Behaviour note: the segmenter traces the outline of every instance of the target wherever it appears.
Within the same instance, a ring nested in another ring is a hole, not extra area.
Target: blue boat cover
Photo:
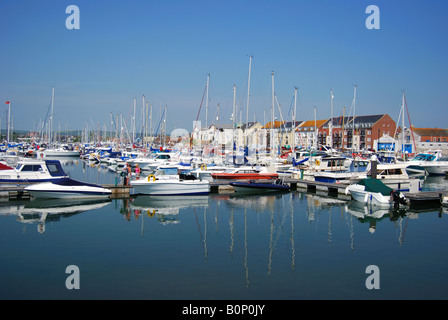
[[[56,180],[58,181],[54,181],[51,183],[63,186],[86,186],[97,187],[101,187],[101,186],[94,184],[82,182],[68,178],[64,178],[60,179]]]
[[[62,167],[59,160],[45,160],[45,162],[51,176],[54,177],[58,177],[67,176]]]

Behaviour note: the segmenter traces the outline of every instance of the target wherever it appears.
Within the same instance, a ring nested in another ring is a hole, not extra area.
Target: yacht
[[[19,161],[15,168],[11,169],[0,170],[0,183],[28,183],[28,184],[41,182],[56,181],[64,178],[68,178],[68,176],[64,171],[59,160],[33,160],[30,159]]]
[[[138,195],[164,196],[183,195],[202,195],[209,194],[210,190],[210,181],[193,179],[183,179],[179,174],[177,169],[168,167],[167,168],[161,167],[152,175],[150,175],[146,178],[135,179],[130,181],[131,186],[134,188],[134,193]]]

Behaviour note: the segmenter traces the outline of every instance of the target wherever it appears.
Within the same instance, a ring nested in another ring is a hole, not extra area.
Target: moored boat
[[[245,182],[243,181],[238,181],[230,182],[230,185],[234,188],[236,192],[244,193],[261,192],[289,191],[291,186],[283,183],[281,179],[277,179],[273,182],[256,181],[250,180]]]
[[[402,194],[395,190],[385,185],[381,180],[375,179],[362,179],[355,184],[349,185],[346,189],[346,194],[350,193],[354,200],[368,205],[375,206],[388,207],[394,204],[405,204],[406,200]]]
[[[16,167],[12,169],[8,169],[0,170],[0,183],[22,183],[29,184],[41,182],[56,181],[61,179],[68,178],[68,176],[64,171],[59,160],[24,160],[23,161],[19,161]]]
[[[163,196],[180,195],[196,195],[209,194],[210,190],[210,185],[209,181],[192,179],[182,179],[175,169],[173,173],[172,167],[164,169],[160,168],[154,175],[151,175],[144,179],[142,178],[130,181],[131,186],[134,188],[134,193],[141,195]]]
[[[447,170],[448,170],[448,157],[442,157],[440,158],[439,158],[435,161],[429,162],[421,165],[426,171],[429,175],[445,175]]]
[[[244,180],[265,179],[278,179],[278,173],[272,171],[265,167],[261,169],[259,169],[252,167],[237,167],[239,168],[230,169],[223,172],[217,173],[212,173],[211,176],[214,180]]]
[[[109,198],[112,192],[110,189],[104,188],[98,185],[82,182],[68,178],[67,178],[56,181],[39,183],[26,187],[25,191],[29,192],[34,197],[48,199],[84,199]]]

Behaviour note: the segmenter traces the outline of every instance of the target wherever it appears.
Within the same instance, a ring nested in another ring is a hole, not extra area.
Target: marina
[[[0,92],[0,300],[146,300],[171,318],[199,315],[241,317],[281,318],[283,314],[297,314],[297,300],[448,300],[446,269],[448,256],[448,138],[446,98],[446,39],[448,3],[384,1],[376,4],[305,1],[236,1],[160,2],[136,1],[106,4],[90,0],[66,6],[56,1],[38,2],[26,0],[3,2]],[[273,300],[291,304],[293,310],[274,310]]]
[[[342,192],[343,186],[338,187],[339,192],[331,192],[326,183],[290,180],[297,187],[287,192],[256,194],[239,194],[220,181],[217,185],[226,187],[206,195],[177,197],[133,195],[127,185],[125,195],[112,197],[108,200],[91,200],[9,199],[0,200],[1,243],[14,242],[6,248],[3,244],[4,262],[2,266],[2,298],[15,299],[230,299],[440,299],[446,298],[446,279],[439,265],[444,263],[446,250],[437,244],[446,240],[447,208],[434,201],[430,204],[395,208],[369,208],[353,200]],[[81,159],[61,160],[63,168],[72,178],[105,186],[122,188],[116,174],[97,164],[93,165]],[[76,292],[65,289],[63,269],[70,264],[78,265],[82,273],[81,289]],[[382,271],[381,290],[373,292],[365,289],[365,268],[372,264],[378,265]],[[447,186],[444,176],[427,179],[427,188]],[[31,287],[28,280],[20,280],[22,274],[29,274],[33,279]],[[422,191],[421,195],[433,197],[435,191]],[[409,264],[413,267],[407,271],[398,267]],[[32,242],[35,250],[28,250]]]

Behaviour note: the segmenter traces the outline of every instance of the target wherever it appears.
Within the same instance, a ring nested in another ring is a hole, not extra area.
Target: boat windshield
[[[55,160],[47,160],[46,163],[46,165],[51,176],[56,177],[64,176],[66,175],[59,161]]]
[[[43,171],[43,170],[40,164],[26,164],[21,167],[21,171],[23,172],[27,171],[28,172],[34,172]]]
[[[412,160],[421,161],[433,161],[436,157],[436,156],[429,154],[419,154]]]
[[[177,168],[159,168],[154,174],[155,176],[172,175],[178,175],[178,171]]]

